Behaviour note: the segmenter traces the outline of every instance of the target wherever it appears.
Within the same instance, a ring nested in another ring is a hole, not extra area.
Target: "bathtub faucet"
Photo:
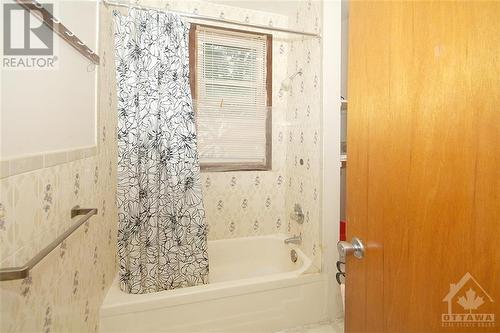
[[[284,242],[286,244],[293,244],[300,245],[302,243],[302,239],[301,235],[297,236],[296,236],[285,239]]]

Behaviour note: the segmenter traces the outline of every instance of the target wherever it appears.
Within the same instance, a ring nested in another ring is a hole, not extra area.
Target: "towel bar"
[[[30,270],[44,258],[54,249],[59,245],[92,216],[97,214],[98,210],[95,208],[89,209],[76,206],[71,209],[71,218],[82,215],[82,217],[76,221],[74,225],[54,240],[54,241],[44,248],[24,265],[17,267],[11,267],[0,269],[0,281],[22,279],[28,276]]]

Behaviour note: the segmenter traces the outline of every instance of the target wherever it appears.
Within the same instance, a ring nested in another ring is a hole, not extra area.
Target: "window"
[[[192,24],[190,36],[190,80],[197,118],[198,145],[201,169],[207,171],[258,170],[270,170],[272,161],[271,129],[272,81],[272,35],[259,34]]]

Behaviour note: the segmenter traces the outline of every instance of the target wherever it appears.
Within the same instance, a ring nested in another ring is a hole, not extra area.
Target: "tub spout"
[[[302,239],[301,235],[297,236],[296,236],[285,239],[284,242],[286,244],[293,244],[300,245],[302,241]]]

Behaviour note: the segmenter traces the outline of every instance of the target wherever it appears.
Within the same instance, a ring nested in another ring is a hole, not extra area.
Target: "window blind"
[[[237,164],[266,164],[267,150],[267,128],[266,123],[268,114],[266,85],[267,81],[267,39],[265,35],[250,34],[199,26],[196,31],[196,82],[198,145],[202,167],[206,165]]]

